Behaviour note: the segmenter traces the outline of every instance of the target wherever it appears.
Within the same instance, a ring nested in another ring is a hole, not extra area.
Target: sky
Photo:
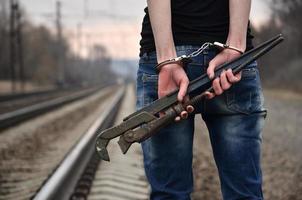
[[[139,45],[141,22],[144,14],[143,10],[146,6],[146,0],[61,0],[62,23],[64,26],[64,34],[69,40],[71,46],[74,52],[85,57],[89,55],[89,50],[93,45],[98,44],[104,45],[108,50],[109,55],[113,57],[122,59],[127,58],[137,58],[139,49]],[[25,8],[28,17],[36,24],[44,24],[53,30],[55,27],[55,18],[56,0],[19,0],[20,2]],[[270,10],[267,1],[269,0],[252,0],[252,6],[250,19],[254,25],[258,26],[261,24],[266,22],[270,15]]]

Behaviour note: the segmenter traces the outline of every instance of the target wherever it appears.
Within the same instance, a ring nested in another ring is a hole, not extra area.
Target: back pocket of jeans
[[[258,112],[264,110],[263,107],[263,96],[261,86],[258,69],[256,68],[247,68],[242,70],[242,76],[241,80],[237,83],[234,84],[230,89],[226,91],[227,103],[228,109],[236,113],[251,114],[249,113]]]
[[[146,106],[150,104],[151,102],[155,101],[158,97],[157,91],[158,89],[158,75],[143,73],[142,77],[144,101],[143,105]]]

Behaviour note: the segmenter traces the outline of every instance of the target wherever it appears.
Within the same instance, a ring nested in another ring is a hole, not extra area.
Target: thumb
[[[216,62],[215,58],[209,62],[209,65],[207,69],[207,74],[210,79],[213,79],[214,77],[214,71],[216,66]]]
[[[224,61],[222,57],[222,55],[221,57],[219,53],[217,56],[212,59],[209,63],[209,65],[207,69],[207,73],[210,79],[213,79],[215,75],[214,70],[215,72],[215,68],[219,65],[224,63]]]
[[[186,95],[187,91],[187,89],[189,82],[188,78],[184,78],[182,79],[181,79],[179,87],[178,97],[177,97],[179,102],[182,102],[183,100]]]

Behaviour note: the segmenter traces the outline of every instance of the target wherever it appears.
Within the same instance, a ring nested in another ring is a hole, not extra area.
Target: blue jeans
[[[196,108],[201,115],[206,124],[209,131],[211,143],[215,160],[218,170],[221,184],[221,188],[224,200],[259,200],[263,199],[262,188],[262,176],[260,164],[261,144],[261,131],[263,127],[266,114],[263,104],[263,98],[256,61],[245,68],[242,72],[242,80],[238,83],[234,84],[229,90],[211,100],[205,100]],[[155,200],[189,200],[193,187],[192,164],[192,150],[194,130],[194,116],[190,116],[188,119],[168,126],[161,130],[155,135],[142,143],[142,147],[144,156],[144,164],[146,175],[152,189],[150,199]],[[158,77],[153,67],[157,64],[155,51],[140,56],[139,67],[137,74],[137,109],[147,105],[158,98],[157,93],[157,87]],[[202,54],[194,58],[192,63],[189,64],[186,70],[189,79],[192,80],[206,72],[206,67],[209,62],[216,54],[215,50],[208,49]],[[189,54],[198,48],[197,46],[176,46],[177,55]]]

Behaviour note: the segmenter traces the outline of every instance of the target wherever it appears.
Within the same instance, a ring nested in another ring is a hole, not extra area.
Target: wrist
[[[181,68],[185,67],[186,64],[192,61],[191,60],[189,57],[188,57],[184,55],[182,56],[181,56],[170,59],[160,62],[155,66],[157,73],[159,73],[163,67],[169,65],[169,67],[165,67],[168,69],[181,67]]]
[[[228,45],[229,44],[224,44],[217,42],[212,43],[215,45],[213,46],[215,46],[222,49],[223,50],[230,50],[235,51],[240,54],[243,54],[244,53],[243,50],[240,49],[234,46]]]
[[[223,53],[224,52],[231,55],[236,56],[236,57],[242,55],[243,53],[233,49],[225,48],[227,49],[223,49]]]
[[[168,60],[172,59],[177,57],[177,56],[175,48],[174,49],[170,48],[166,49],[163,49],[157,50],[156,55],[157,53],[157,62],[160,63],[165,61]]]
[[[246,37],[229,37],[226,42],[227,45],[234,47],[238,49],[243,52],[245,52],[246,48]]]
[[[158,64],[168,60],[171,60],[177,57],[178,56],[172,56],[174,55],[168,56],[170,55],[166,55],[162,56],[157,56],[157,62]]]

